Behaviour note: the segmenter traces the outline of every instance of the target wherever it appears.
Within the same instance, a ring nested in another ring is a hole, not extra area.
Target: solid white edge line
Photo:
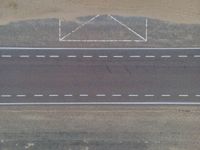
[[[200,102],[62,102],[58,103],[48,102],[50,103],[46,102],[41,102],[37,103],[0,103],[0,106],[15,106],[19,105],[17,106],[28,105],[26,106],[31,105],[200,105]]]
[[[80,50],[78,49],[87,50],[104,50],[102,49],[107,50],[122,50],[120,49],[129,50],[200,50],[200,47],[193,47],[195,48],[189,47],[187,47],[183,48],[185,47],[180,48],[182,47],[177,48],[169,47],[171,48],[164,47],[166,48],[144,48],[146,47],[142,48],[141,47],[135,48],[137,47],[133,48],[116,48],[118,47],[114,48],[115,47],[111,48],[64,48],[54,47],[56,48],[50,47],[52,48],[48,47],[34,47],[36,48],[32,47],[0,47],[0,50],[42,50],[40,49],[45,50],[68,50],[75,49]]]

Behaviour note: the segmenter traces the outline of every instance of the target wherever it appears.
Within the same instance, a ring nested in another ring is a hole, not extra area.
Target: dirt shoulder
[[[0,146],[5,149],[15,149],[25,147],[28,145],[32,145],[34,149],[55,149],[55,145],[58,150],[81,146],[85,149],[111,149],[122,148],[126,150],[132,149],[151,150],[160,150],[160,148],[168,150],[184,150],[191,149],[195,150],[199,149],[200,121],[200,109],[197,107],[154,107],[128,106],[124,107],[114,106],[91,107],[87,106],[53,106],[43,107],[2,107],[0,110],[0,137],[1,141]]]
[[[66,20],[66,21],[70,20],[74,20],[76,17],[100,14],[109,14],[125,16],[143,16],[163,20],[179,23],[200,23],[200,1],[198,0],[137,0],[78,0],[49,0],[35,1],[29,0],[23,1],[25,0],[0,0],[1,5],[0,6],[0,24],[4,24],[9,22],[13,22],[21,20],[31,19],[50,18],[61,18]]]

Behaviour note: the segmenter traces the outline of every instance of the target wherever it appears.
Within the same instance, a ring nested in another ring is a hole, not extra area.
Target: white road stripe
[[[160,96],[165,97],[170,97],[172,95],[168,94],[163,94]]]
[[[34,57],[41,58],[45,58],[47,56],[43,55],[37,55]]]
[[[4,94],[0,96],[5,98],[9,97],[12,97],[12,95]]]
[[[83,55],[83,58],[92,58],[94,56],[90,55]]]
[[[31,56],[27,55],[19,55],[20,58],[29,58]]]
[[[101,58],[108,58],[108,56],[104,55],[102,55],[97,57]]]
[[[66,94],[63,96],[68,97],[72,97],[74,95],[70,94]]]
[[[200,94],[198,94],[194,96],[199,97],[200,97]]]
[[[103,94],[98,94],[95,96],[100,97],[105,97],[107,95]]]
[[[48,57],[53,58],[59,58],[61,56],[57,55],[51,55]]]
[[[90,95],[86,94],[80,94],[80,97],[88,97]]]
[[[155,58],[155,56],[151,55],[147,55],[144,57],[149,58]]]
[[[41,94],[34,94],[34,97],[43,97],[45,95]]]
[[[132,58],[140,58],[142,56],[138,55],[132,55],[128,57]]]
[[[39,105],[200,105],[200,102],[39,102],[33,103],[29,102],[31,103],[0,103],[0,106],[22,106]]]
[[[187,58],[189,56],[187,55],[178,55],[179,58]]]
[[[177,96],[181,97],[188,97],[190,95],[186,94],[181,94]]]
[[[162,56],[160,57],[162,58],[171,58],[171,55],[164,55]]]
[[[11,58],[13,56],[11,55],[1,55],[2,58]]]
[[[196,58],[200,58],[200,55],[195,55],[192,57]]]
[[[124,56],[119,55],[117,56],[117,55],[112,57],[117,58],[123,58]]]
[[[49,94],[49,97],[58,97],[60,95],[56,94]]]
[[[154,97],[156,95],[152,94],[146,94],[143,96],[148,97]]]
[[[78,56],[74,55],[69,55],[66,57],[71,58],[76,58]]]
[[[16,95],[16,97],[26,97],[26,95],[22,94],[20,95]]]
[[[112,94],[113,97],[121,97],[123,95],[119,94]]]
[[[130,94],[127,96],[132,97],[138,97],[140,95],[136,94]]]

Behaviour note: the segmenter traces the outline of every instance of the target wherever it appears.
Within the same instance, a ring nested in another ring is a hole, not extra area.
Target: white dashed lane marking
[[[152,94],[146,94],[143,96],[148,97],[154,97],[156,95]]]
[[[32,96],[37,97],[43,97],[45,95],[41,94],[35,94]]]
[[[125,56],[119,55],[117,56],[113,56],[113,58],[123,58]]]
[[[63,96],[68,97],[72,97],[74,95],[70,94],[66,94]]]
[[[127,96],[132,97],[138,97],[140,95],[136,94],[130,94]]]
[[[66,57],[71,58],[76,58],[78,56],[74,55],[69,55]]]
[[[60,95],[56,94],[49,94],[49,97],[58,97]]]
[[[4,98],[12,97],[12,95],[4,94],[0,96]]]
[[[128,95],[122,94],[111,94],[110,96],[115,97],[123,97],[121,96],[127,97],[125,96],[132,97],[137,97],[141,96],[148,97],[156,97],[154,96],[161,97],[172,97],[172,95],[170,94],[163,94],[159,95],[151,94],[142,94],[144,95],[137,93],[139,94],[126,94]],[[179,95],[174,95],[174,97],[177,97],[181,98],[193,96],[194,97],[200,97],[200,94],[193,95],[185,94],[177,94]],[[56,97],[61,96],[68,97],[72,97],[75,95],[71,94],[60,95],[58,94],[50,94],[46,95],[46,96],[50,97]],[[14,95],[14,97],[27,97],[27,95],[25,94],[18,94]],[[45,96],[44,94],[34,94],[31,96],[36,97],[45,97]],[[101,94],[97,94],[94,96],[99,97],[105,97],[110,95],[103,94],[103,93]],[[0,96],[1,97],[13,97],[12,94],[3,94],[1,95]],[[77,94],[81,97],[89,97],[89,94]]]
[[[104,55],[102,55],[97,57],[101,58],[108,58],[108,56]]]
[[[18,94],[20,95],[16,95],[16,97],[26,97],[26,95],[22,94]]]
[[[153,58],[160,57],[161,59],[172,58],[172,56],[172,55],[162,55],[158,56],[152,55],[147,55],[143,56],[139,55],[114,55],[110,57],[117,58],[121,58],[119,59],[127,57],[132,58]],[[0,55],[1,58],[10,58],[14,57],[25,58],[31,58],[32,56],[30,55],[18,55],[18,56],[3,54],[4,55]],[[32,57],[41,58],[47,58],[45,57],[54,58],[59,58],[62,56],[58,55],[32,55],[34,56]],[[80,57],[85,58],[91,58],[95,57],[100,58],[107,58],[110,56],[104,55],[99,55],[95,56],[91,55],[83,55]],[[187,58],[190,56],[186,55],[175,55],[177,56],[173,56],[175,58]],[[65,57],[70,58],[76,58],[79,56],[75,55],[68,55]],[[200,58],[200,55],[194,55],[190,57],[196,58]]]
[[[177,57],[182,58],[187,58],[189,56],[185,55],[180,55]]]
[[[186,94],[180,94],[179,97],[188,97],[190,95]]]
[[[121,97],[123,95],[119,94],[112,94],[113,97]]]
[[[200,55],[194,55],[194,58],[200,58]]]
[[[11,55],[1,55],[2,58],[11,58],[13,56]]]
[[[53,58],[59,58],[61,56],[57,55],[51,55],[48,57]]]
[[[83,55],[83,58],[92,58],[94,56],[90,55]]]
[[[43,55],[37,55],[34,57],[39,58],[45,58],[47,56]]]
[[[140,58],[142,56],[138,55],[133,55],[128,57],[132,58]]]
[[[90,95],[86,94],[81,94],[78,96],[83,97],[88,97]]]
[[[144,56],[147,58],[155,58],[157,56],[149,55]]]
[[[171,58],[173,56],[168,55],[165,55],[161,56],[161,58]]]
[[[170,97],[172,95],[168,94],[163,94],[160,96],[165,97]]]
[[[105,97],[107,95],[103,94],[98,94],[95,96],[100,97]]]
[[[31,56],[29,55],[21,55],[18,57],[23,58],[29,58]]]

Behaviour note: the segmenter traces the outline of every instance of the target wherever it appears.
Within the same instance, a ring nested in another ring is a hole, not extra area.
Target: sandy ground
[[[132,148],[125,147],[132,143],[133,145],[137,141],[144,144],[141,148],[136,148],[134,149],[155,150],[186,150],[190,149],[195,150],[199,150],[200,130],[200,109],[196,107],[138,107],[130,106],[126,107],[118,106],[104,106],[100,107],[90,106],[81,107],[73,106],[64,107],[66,106],[54,107],[49,106],[47,107],[20,107],[16,108],[12,107],[5,107],[0,109],[0,138],[5,149],[11,141],[15,143],[22,141],[29,142],[33,141],[44,142],[44,140],[55,142],[61,140],[61,143],[73,140],[81,139],[85,137],[90,140],[98,142],[103,139],[103,143],[98,146],[102,146],[111,140],[118,143],[110,146],[118,145],[118,147],[129,141],[130,143],[124,147],[128,150]],[[42,144],[44,147],[48,146],[47,142]],[[88,143],[87,146],[93,146]],[[66,137],[63,136],[66,132]],[[63,147],[58,150],[64,149]],[[16,149],[13,146],[12,149]],[[42,149],[40,146],[39,150]],[[56,134],[60,133],[60,135]]]
[[[32,19],[45,18],[61,18],[67,20],[72,20],[77,17],[82,16],[101,14],[109,14],[131,16],[145,16],[162,20],[165,20],[178,23],[200,23],[200,0],[122,0],[62,0],[43,0],[39,1],[27,0],[0,0],[0,23],[3,24],[20,20]]]

